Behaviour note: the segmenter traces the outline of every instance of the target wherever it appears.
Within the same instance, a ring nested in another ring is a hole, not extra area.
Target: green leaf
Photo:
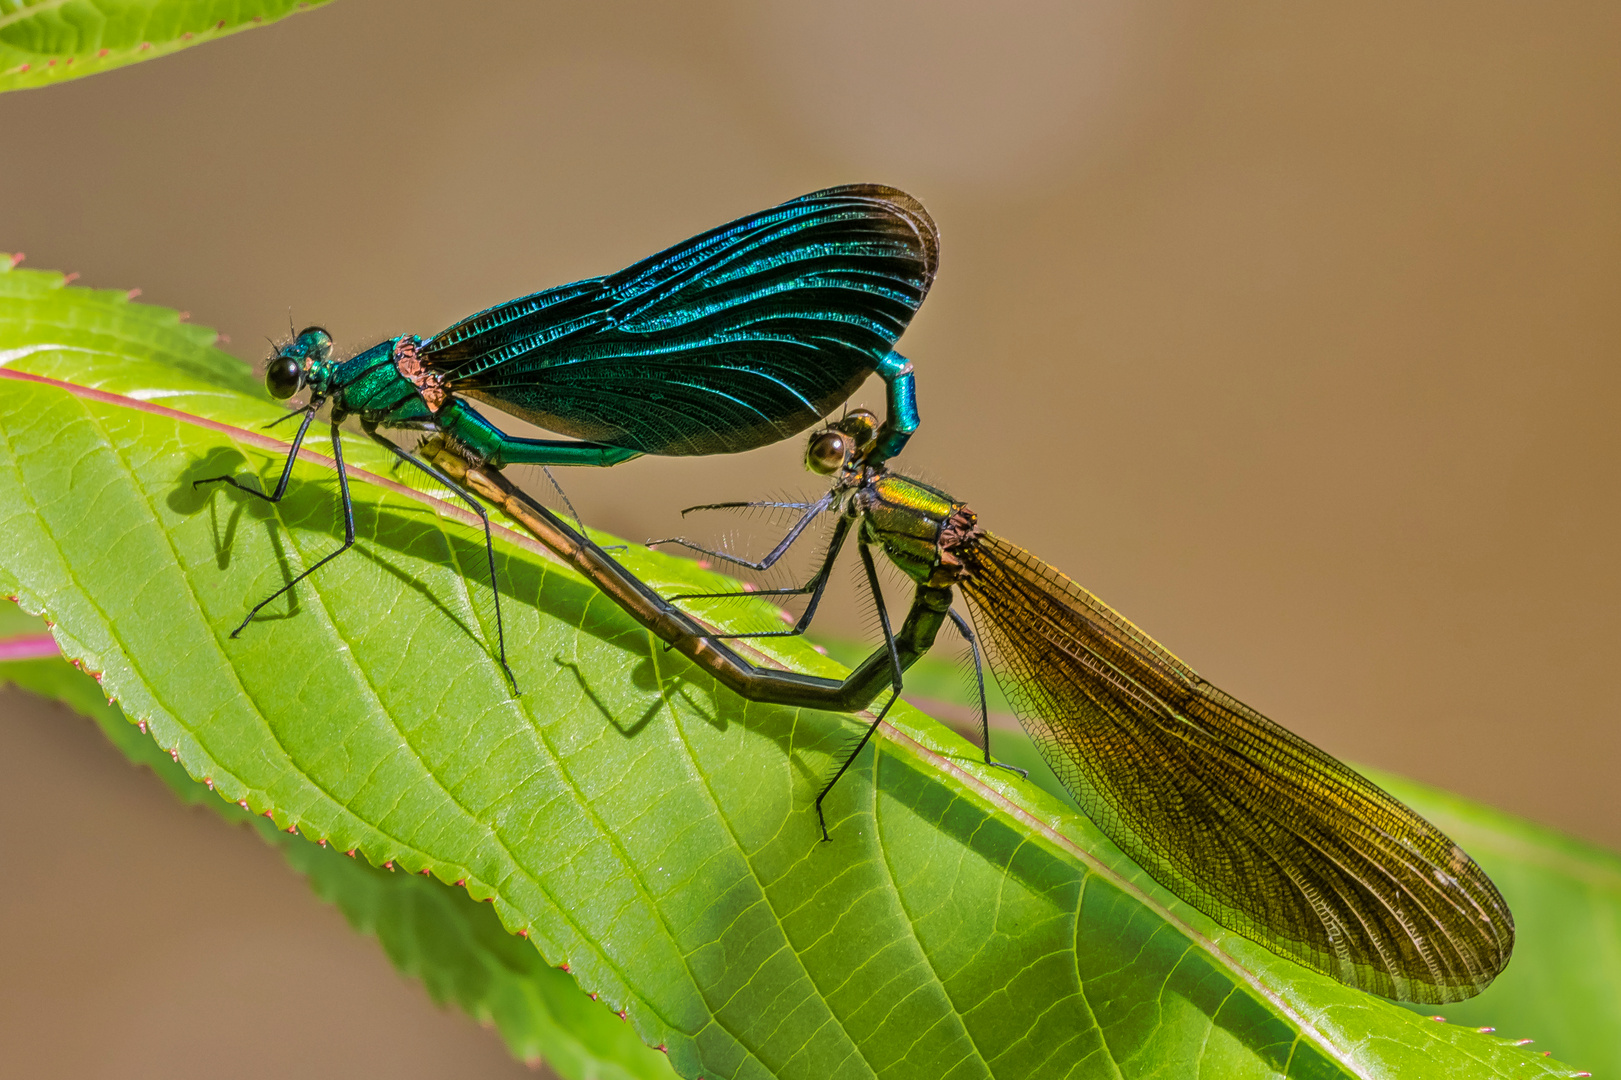
[[[1364,770],[1384,787],[1439,826],[1478,860],[1507,898],[1516,918],[1516,951],[1508,968],[1485,992],[1470,1000],[1442,1007],[1449,1022],[1491,1028],[1514,1039],[1524,1038],[1604,1075],[1621,1075],[1621,964],[1621,856],[1462,797],[1382,771]],[[956,727],[977,738],[970,728],[972,698],[961,667],[930,656],[908,673],[908,697],[927,699],[957,720]],[[1029,770],[1032,780],[1061,800],[1074,803],[989,684],[996,757]],[[857,643],[827,643],[828,654],[850,663],[869,651]],[[1436,1007],[1409,1006],[1429,1016]]]
[[[6,0],[0,3],[0,91],[42,86],[125,66],[278,20],[290,14],[328,2],[324,0]]]
[[[316,893],[339,908],[356,929],[376,937],[398,969],[421,980],[436,1003],[453,1002],[477,1020],[492,1022],[516,1057],[534,1063],[544,1060],[566,1080],[654,1080],[673,1076],[666,1057],[646,1047],[621,1019],[586,995],[566,972],[551,967],[523,940],[506,933],[489,905],[476,903],[465,892],[427,878],[384,870],[280,831],[267,820],[214,797],[101,696],[98,685],[57,656],[0,661],[0,686],[10,683],[65,704],[91,718],[131,762],[148,767],[187,804],[206,804],[230,822],[251,825],[309,880]],[[0,656],[7,642],[32,638],[43,627],[12,604],[0,602]]]
[[[494,634],[479,537],[439,499],[355,469],[358,545],[233,640],[227,636],[245,608],[335,546],[334,480],[314,454],[295,468],[288,499],[276,507],[189,482],[226,471],[273,473],[280,458],[257,428],[280,414],[262,395],[239,392],[240,369],[165,312],[62,286],[54,275],[0,273],[0,350],[8,402],[0,424],[0,528],[13,540],[0,583],[54,622],[54,635],[192,776],[286,828],[404,870],[462,883],[553,965],[569,964],[580,985],[617,1009],[687,1077],[963,1076],[1484,1077],[1570,1075],[1562,1065],[1496,1037],[1434,1022],[1311,973],[1222,930],[1160,889],[1085,821],[1036,787],[981,769],[969,743],[910,708],[899,708],[828,801],[833,843],[820,843],[810,796],[857,719],[743,702],[683,661],[525,537],[502,531],[497,560],[520,697],[510,696],[486,646]],[[621,560],[657,589],[702,590],[719,580],[691,564],[632,547]],[[772,652],[799,670],[832,675],[839,666],[791,639]],[[358,439],[344,450],[363,470],[383,455]]]

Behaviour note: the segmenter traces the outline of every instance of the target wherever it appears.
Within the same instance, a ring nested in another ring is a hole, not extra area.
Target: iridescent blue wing
[[[472,316],[425,343],[420,356],[452,389],[560,434],[654,454],[687,455],[739,452],[789,438],[808,428],[847,399],[889,353],[928,291],[938,265],[938,232],[921,204],[900,190],[874,185],[853,185],[816,192],[706,232],[608,277],[587,280],[517,299]]]

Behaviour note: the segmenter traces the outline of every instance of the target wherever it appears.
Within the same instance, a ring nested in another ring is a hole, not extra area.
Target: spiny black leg
[[[412,464],[453,492],[479,516],[484,527],[488,567],[494,596],[497,622],[499,662],[513,689],[514,694],[521,693],[506,658],[504,643],[504,631],[499,590],[494,559],[492,531],[487,511],[469,492],[443,472],[426,461],[404,450],[376,431],[374,427],[367,426],[365,431],[371,438],[397,455],[398,460]]]
[[[813,619],[825,590],[833,566],[849,531],[850,519],[841,517],[837,523],[821,567],[805,585],[799,588],[692,594],[680,594],[667,598],[672,604],[676,601],[691,599],[741,598],[811,594],[811,599],[791,630],[781,631],[768,631],[707,635],[710,639],[723,640],[741,638],[797,636],[804,633]],[[668,652],[674,645],[668,641],[663,648]]]
[[[261,430],[269,430],[278,426],[298,413],[309,413],[318,409],[325,398],[318,398],[301,408],[292,410],[274,420],[262,425]]]
[[[705,548],[679,537],[647,541],[649,547],[665,544],[675,544],[704,555],[735,565],[758,571],[769,569],[782,557],[815,518],[829,508],[834,495],[830,492],[806,508],[806,512],[792,528],[785,538],[766,556],[758,562],[749,561],[726,553]],[[789,504],[766,502],[753,503],[726,503],[687,508],[682,515],[693,510],[758,507],[775,507],[786,506],[799,509],[800,504]]]
[[[903,683],[903,670],[883,599],[874,562],[867,544],[859,543],[858,548],[876,607],[891,663],[892,675],[892,691],[873,721],[844,759],[837,770],[818,795],[815,804],[824,842],[830,840],[823,811],[823,801],[874,733],[901,692]]]
[[[754,500],[752,501],[733,501],[711,504],[700,504],[684,508],[680,513],[682,517],[694,512],[707,510],[763,508],[808,510],[824,499],[813,502],[803,502],[768,500]]]
[[[223,482],[249,494],[272,503],[280,502],[288,485],[291,472],[301,444],[310,425],[315,417],[320,402],[316,402],[307,410],[294,438],[278,482],[272,494],[267,494],[257,487],[249,487],[231,476],[221,476],[201,479],[193,481],[193,487],[216,482]]]
[[[799,636],[807,630],[815,615],[837,557],[848,535],[851,519],[840,516],[822,564],[813,577],[802,587],[791,589],[757,590],[752,592],[715,593],[711,594],[687,594],[671,597],[672,602],[676,600],[700,598],[754,597],[810,594],[811,598],[804,611],[790,630],[750,632],[710,635],[716,639],[759,638]]]
[[[982,734],[982,744],[985,764],[1016,772],[1022,777],[1027,778],[1028,774],[1026,770],[1010,764],[995,761],[990,757],[989,744],[988,712],[980,651],[977,641],[967,621],[954,609],[948,609],[947,614],[969,646],[973,662],[978,694],[978,712]]]
[[[331,440],[337,471],[345,529],[345,541],[341,547],[322,558],[251,609],[242,622],[231,632],[230,637],[235,638],[253,619],[260,610],[323,565],[349,549],[355,541],[355,529],[352,502],[342,455],[339,422],[335,420],[331,424]],[[252,492],[272,502],[278,501],[284,492],[297,444],[295,440],[295,448],[274,495],[265,497],[262,493]],[[309,422],[307,418],[300,430],[300,439]]]
[[[899,690],[892,690],[872,722],[865,730],[860,738],[845,757],[837,770],[814,800],[823,842],[830,841],[823,808],[823,801],[836,783],[840,779],[883,721],[889,710],[899,696]]]

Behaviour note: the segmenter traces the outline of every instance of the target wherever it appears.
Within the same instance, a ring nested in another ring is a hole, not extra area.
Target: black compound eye
[[[829,430],[813,435],[807,448],[806,457],[806,465],[809,470],[822,475],[830,475],[843,467],[851,447],[850,437],[841,432]]]
[[[297,393],[303,383],[303,370],[299,361],[293,356],[275,356],[268,362],[265,374],[266,386],[271,395],[277,399],[284,400]]]
[[[333,340],[329,332],[318,326],[311,326],[299,331],[294,348],[317,362],[325,362],[331,357]]]

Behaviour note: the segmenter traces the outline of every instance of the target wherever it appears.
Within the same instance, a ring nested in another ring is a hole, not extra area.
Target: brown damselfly
[[[960,590],[994,673],[1022,725],[1066,789],[1105,835],[1161,884],[1220,924],[1298,962],[1381,996],[1430,1004],[1460,1000],[1483,990],[1509,961],[1514,937],[1512,914],[1494,885],[1466,853],[1432,824],[1354,770],[1216,687],[1089,591],[1021,548],[984,529],[966,503],[866,459],[878,421],[859,410],[812,436],[806,463],[834,480],[831,492],[804,508],[794,532],[765,559],[751,563],[714,550],[706,554],[763,570],[777,560],[813,518],[828,511],[839,515],[826,556],[804,587],[753,592],[755,596],[807,594],[811,601],[793,629],[747,636],[795,635],[809,624],[841,545],[853,535],[878,607],[886,642],[860,669],[874,674],[889,659],[894,699],[906,662],[933,641],[889,633],[870,550],[877,547],[910,578],[916,592],[908,628],[925,609],[957,624],[979,657],[974,634],[949,605]],[[817,808],[883,718],[882,709],[818,795]],[[981,731],[989,740],[981,695]],[[766,504],[728,503],[702,509]]]

